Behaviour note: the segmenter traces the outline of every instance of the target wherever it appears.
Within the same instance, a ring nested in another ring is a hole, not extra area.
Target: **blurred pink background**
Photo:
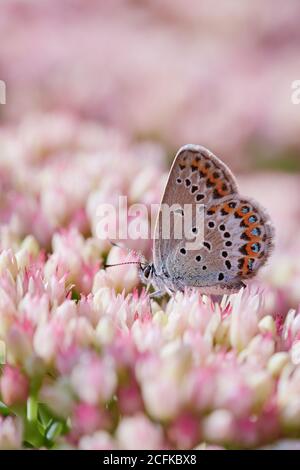
[[[300,32],[298,23],[300,8],[298,0],[273,0],[242,2],[231,0],[226,2],[190,0],[141,1],[69,0],[11,0],[0,3],[0,77],[7,82],[8,92],[7,105],[0,110],[2,123],[19,120],[33,111],[63,111],[121,129],[134,139],[153,139],[162,143],[170,155],[185,142],[199,142],[223,156],[234,168],[270,166],[299,168],[300,126],[300,106],[291,104],[291,82],[300,78]]]

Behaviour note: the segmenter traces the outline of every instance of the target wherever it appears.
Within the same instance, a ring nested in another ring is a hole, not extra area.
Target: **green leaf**
[[[38,448],[44,446],[44,435],[40,432],[36,422],[32,422],[26,421],[25,424],[24,437],[24,441],[31,446],[35,448]]]
[[[11,412],[11,411],[4,403],[0,401],[0,414],[4,416],[8,416]]]
[[[41,403],[39,403],[38,412],[38,418],[44,429],[46,429],[49,425],[52,420],[53,420],[53,416],[48,408],[45,404]]]

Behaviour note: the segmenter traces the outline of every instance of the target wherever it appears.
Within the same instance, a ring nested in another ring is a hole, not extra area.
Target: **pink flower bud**
[[[130,380],[130,382],[121,386],[118,392],[118,402],[120,410],[122,415],[129,415],[134,414],[143,409],[143,403],[140,390],[138,385],[135,380]]]
[[[135,257],[124,250],[115,246],[111,248],[111,249],[107,258],[107,264],[120,264],[120,266],[108,268],[109,270],[109,274],[112,280],[114,288],[118,291],[122,291],[124,288],[127,292],[129,291],[138,284],[139,280],[136,265],[121,264],[130,261],[135,261]]]
[[[5,273],[7,270],[11,275],[14,279],[15,279],[18,273],[18,267],[16,258],[12,249],[10,249],[3,251],[0,255],[0,274]]]
[[[214,411],[203,420],[202,427],[203,433],[205,440],[215,443],[222,443],[231,442],[234,440],[235,434],[234,420],[232,415],[229,411],[220,409]]]
[[[117,378],[113,361],[109,358],[100,359],[96,355],[82,355],[79,362],[74,369],[71,376],[71,382],[75,391],[81,400],[93,405],[95,405],[100,402],[105,402],[111,398],[115,390],[117,383]]]
[[[25,402],[27,399],[29,391],[29,386],[28,379],[22,374],[18,368],[7,365],[4,366],[3,374],[1,378],[0,385],[1,394],[3,402],[8,406],[15,405],[13,404]]]
[[[117,446],[113,438],[107,432],[101,431],[99,431],[94,434],[90,436],[85,436],[80,439],[78,446],[79,449],[84,450],[116,450]]]
[[[103,410],[96,406],[85,403],[80,403],[74,407],[72,421],[72,430],[76,433],[81,435],[86,434],[91,434],[98,429],[102,429],[108,425],[109,421],[108,417]]]
[[[131,417],[124,417],[119,424],[116,433],[116,435],[118,442],[120,450],[157,450],[162,449],[165,447],[162,430],[160,426],[152,422],[144,415],[141,413]]]
[[[4,418],[0,415],[0,450],[9,450],[20,449],[22,445],[22,439],[23,429],[22,422],[18,418],[8,417]]]
[[[200,421],[198,417],[188,413],[184,413],[177,418],[174,423],[171,424],[167,432],[169,440],[174,444],[176,448],[181,449],[191,449],[199,442],[200,438]]]

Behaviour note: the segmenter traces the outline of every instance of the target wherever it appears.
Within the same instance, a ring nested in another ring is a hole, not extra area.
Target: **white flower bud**
[[[288,353],[283,351],[275,354],[269,359],[267,367],[269,372],[275,377],[278,377],[285,366],[289,362],[290,358]]]

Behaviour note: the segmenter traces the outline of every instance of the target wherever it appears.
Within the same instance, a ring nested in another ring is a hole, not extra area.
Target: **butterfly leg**
[[[158,291],[153,292],[148,296],[149,306],[150,311],[152,316],[153,316],[152,306],[151,301],[151,299],[154,299],[162,296],[165,294],[160,290],[156,290]],[[150,286],[150,283],[147,287],[146,292],[146,294],[149,289],[148,286]]]
[[[164,295],[164,292],[160,291],[162,290],[158,290],[156,291],[151,293],[149,296],[150,299],[157,298],[158,298]]]
[[[149,282],[146,287],[146,291],[145,292],[147,296],[151,287],[151,282]]]

